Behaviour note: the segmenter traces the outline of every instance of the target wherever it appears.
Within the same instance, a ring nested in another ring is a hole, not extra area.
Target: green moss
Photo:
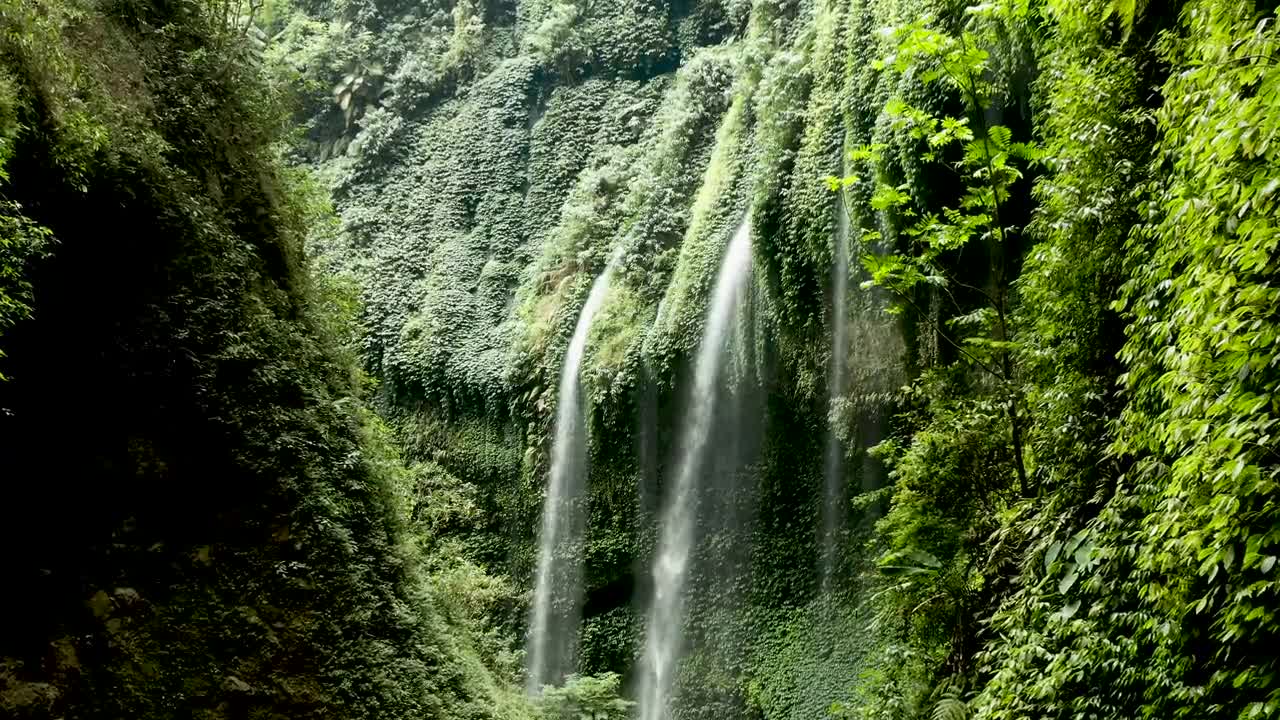
[[[592,329],[584,375],[590,398],[592,476],[585,662],[591,670],[627,670],[638,651],[638,616],[628,605],[653,546],[655,505],[677,440],[685,369],[701,335],[708,297],[727,237],[750,214],[756,261],[746,349],[731,371],[742,434],[764,434],[707,475],[717,491],[735,497],[738,527],[709,521],[691,601],[691,659],[681,681],[682,715],[811,716],[839,698],[847,715],[899,719],[967,703],[991,717],[1183,713],[1145,697],[1168,696],[1194,714],[1245,707],[1268,712],[1267,666],[1230,653],[1229,633],[1272,633],[1258,602],[1225,603],[1222,592],[1253,592],[1228,577],[1227,564],[1264,562],[1270,465],[1246,441],[1263,446],[1271,416],[1264,358],[1231,334],[1268,348],[1267,292],[1271,152],[1243,127],[1268,126],[1269,68],[1230,54],[1271,38],[1254,10],[1204,0],[1173,29],[1180,2],[1158,11],[1123,3],[963,3],[946,0],[579,2],[531,1],[453,6],[352,3],[340,10],[354,27],[324,32],[305,16],[284,35],[296,50],[313,141],[352,145],[325,166],[344,225],[329,255],[364,288],[365,353],[412,458],[435,462],[463,485],[490,525],[444,533],[465,540],[465,561],[508,570],[514,587],[526,587],[562,357],[592,280],[618,252],[614,286]],[[833,237],[847,216],[853,254],[921,255],[932,236],[917,219],[957,205],[976,182],[884,108],[894,98],[934,115],[1006,125],[1014,138],[1041,142],[1047,160],[1019,162],[998,232],[939,256],[926,282],[906,294],[860,285],[872,276],[855,262],[847,347],[831,350]],[[869,518],[889,510],[870,546],[847,536],[844,573],[864,570],[857,559],[887,551],[922,562],[912,582],[858,586],[879,601],[846,617],[853,637],[874,612],[882,634],[840,647],[831,666],[805,658],[823,647],[816,597],[823,439],[842,440],[850,484],[879,467],[861,455],[886,430],[892,488],[861,499]],[[981,102],[928,78],[932,60],[877,63],[900,49],[888,27],[916,22],[981,49]],[[1127,527],[1145,528],[1147,543],[1107,556],[1107,569],[1083,585],[1074,621],[1044,553],[1084,527],[1118,549]],[[334,108],[313,103],[362,61],[384,63],[388,82],[351,127],[334,132]],[[972,330],[992,289],[1008,294],[1010,336],[989,357],[1009,360],[1009,370],[991,373],[963,361],[993,340]],[[1125,634],[1191,608],[1207,614],[1186,643]],[[1205,555],[1199,571],[1156,547],[1183,532],[1240,556]],[[1099,666],[1123,693],[1104,702],[1077,679],[1096,680]],[[845,356],[848,387],[826,392],[832,351]],[[517,638],[523,609],[515,599],[497,613]],[[882,185],[912,199],[902,207],[874,201]],[[1186,669],[1211,660],[1227,669],[1207,680]],[[821,180],[850,174],[841,202]],[[1156,608],[1123,577],[1141,571]],[[1211,113],[1221,134],[1210,132],[1187,108]],[[1147,675],[1138,660],[1158,654],[1163,666]],[[1008,634],[997,641],[981,629],[990,618]]]
[[[697,346],[706,307],[725,246],[739,225],[746,221],[744,209],[724,200],[732,198],[742,172],[741,145],[746,108],[744,95],[739,94],[725,116],[717,132],[714,148],[689,214],[689,223],[681,242],[673,273],[657,310],[656,317],[645,338],[645,353],[661,375],[669,376],[674,372],[673,361],[675,357],[692,352]]]
[[[613,289],[593,327],[585,373],[592,406],[592,514],[588,587],[596,600],[583,651],[594,669],[623,669],[638,646],[634,616],[623,638],[594,631],[629,611],[631,576],[652,541],[651,517],[640,512],[642,448],[632,440],[640,398],[655,393],[661,427],[673,424],[681,399],[674,384],[680,366],[698,344],[706,303],[725,242],[751,209],[790,222],[800,245],[774,243],[771,224],[756,253],[766,271],[755,291],[752,356],[777,358],[767,341],[774,330],[789,343],[781,375],[785,394],[818,395],[823,352],[807,349],[823,323],[833,198],[807,175],[823,176],[839,142],[833,96],[840,81],[838,57],[824,72],[822,94],[811,99],[813,53],[833,51],[839,15],[832,7],[821,10],[821,41],[809,30],[815,7],[759,4],[748,23],[748,5],[689,4],[664,15],[628,2],[593,6],[518,2],[515,17],[519,46],[436,100],[414,104],[386,101],[395,118],[371,115],[365,131],[386,127],[390,141],[358,146],[360,156],[335,162],[337,203],[346,227],[342,254],[365,287],[368,356],[386,386],[412,457],[431,459],[477,489],[477,504],[513,529],[465,536],[487,562],[502,563],[518,580],[532,568],[532,536],[561,359],[592,279],[616,249],[622,253]],[[813,535],[778,550],[798,571],[769,582],[772,594],[812,593]],[[770,479],[770,498],[785,494],[783,480],[798,473],[816,484],[813,466],[800,469],[780,450],[755,472]],[[770,528],[749,544],[775,544],[817,513],[809,500],[797,500],[794,525]],[[495,443],[480,437],[497,431],[484,414],[510,417],[524,432]],[[748,37],[715,47],[700,47],[736,31]],[[833,118],[818,130],[806,130],[806,118]],[[806,428],[822,427],[823,411],[805,418]],[[796,308],[808,315],[807,329],[797,334]],[[668,453],[670,438],[655,438],[657,455]],[[492,466],[482,454],[495,452],[508,460]],[[768,607],[775,599],[762,595],[749,601]],[[741,687],[724,696],[741,704]],[[751,642],[734,651],[745,662]]]

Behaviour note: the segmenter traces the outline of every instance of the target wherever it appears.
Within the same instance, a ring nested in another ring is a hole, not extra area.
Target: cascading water
[[[738,315],[741,294],[750,277],[751,265],[750,221],[747,217],[730,241],[720,267],[694,368],[694,386],[680,435],[680,454],[660,525],[661,535],[653,568],[654,594],[647,621],[645,651],[639,703],[640,720],[661,720],[667,715],[667,700],[682,649],[687,571],[694,537],[695,510],[699,477],[705,463],[728,341]]]
[[[605,300],[616,261],[616,256],[593,284],[576,324],[561,371],[551,467],[543,509],[534,600],[531,613],[528,646],[527,691],[535,695],[544,685],[558,681],[572,670],[573,639],[577,636],[581,610],[582,563],[581,552],[585,515],[583,507],[587,459],[584,415],[580,393],[579,374],[592,321]]]
[[[826,441],[824,502],[822,512],[822,588],[824,596],[829,594],[832,577],[836,567],[840,530],[844,520],[845,492],[844,461],[844,447],[835,429],[837,420],[837,404],[844,390],[845,356],[848,350],[848,334],[847,311],[849,270],[848,245],[850,224],[843,200],[837,201],[833,276],[832,347],[829,370],[828,434]]]

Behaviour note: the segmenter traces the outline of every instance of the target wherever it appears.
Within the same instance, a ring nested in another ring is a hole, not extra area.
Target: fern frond
[[[968,720],[969,714],[967,704],[960,699],[953,697],[945,697],[936,703],[931,712],[931,720]]]

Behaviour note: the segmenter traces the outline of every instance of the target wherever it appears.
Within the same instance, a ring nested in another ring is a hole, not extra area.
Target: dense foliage
[[[446,559],[441,548],[417,548],[415,524],[436,522],[464,504],[428,469],[406,469],[380,422],[362,405],[352,344],[351,293],[335,281],[312,278],[301,252],[304,232],[324,219],[325,205],[297,171],[280,169],[273,147],[287,121],[259,74],[245,25],[222,4],[12,0],[0,4],[0,191],[3,195],[0,294],[4,382],[0,382],[0,558],[6,574],[0,641],[0,716],[16,718],[527,717],[533,712],[507,689],[515,669],[489,648],[472,606],[483,602],[494,579]]]
[[[893,671],[860,713],[899,718],[929,710],[944,717],[1270,717],[1278,713],[1274,622],[1277,465],[1270,434],[1276,422],[1274,316],[1266,311],[1278,255],[1269,229],[1275,162],[1267,156],[1271,110],[1275,18],[1244,3],[1191,2],[1170,6],[1046,2],[1043,6],[991,3],[947,25],[906,25],[893,33],[890,60],[918,84],[949,77],[966,114],[939,118],[890,102],[884,113],[907,118],[931,161],[957,137],[972,144],[954,164],[966,186],[961,208],[935,220],[929,203],[894,193],[910,242],[884,257],[869,256],[873,277],[909,302],[912,286],[929,282],[955,298],[954,251],[979,237],[1000,249],[1016,233],[1031,239],[1021,274],[1012,277],[996,260],[982,278],[981,297],[938,316],[956,358],[926,368],[907,390],[914,410],[907,432],[886,446],[895,478],[891,510],[879,526],[888,594],[880,613],[901,635],[887,650]],[[1026,59],[1008,51],[1026,36],[1038,49],[1031,124],[1039,148],[1021,148],[993,124],[971,133],[992,116],[983,100],[1001,98],[1000,81],[1017,78]],[[1034,188],[1002,181],[1000,173],[1014,157],[1044,164]],[[1000,209],[1020,203],[1033,207],[1029,222],[998,218]],[[958,75],[994,83],[989,92],[954,81]],[[1010,292],[1018,305],[1010,317],[1001,307]],[[902,192],[881,183],[877,195]]]
[[[468,557],[527,577],[560,358],[593,275],[621,250],[620,278],[593,330],[585,375],[592,403],[591,523],[582,669],[629,671],[640,646],[633,598],[645,602],[644,568],[683,400],[682,389],[722,247],[745,212],[752,215],[758,269],[731,413],[721,419],[723,455],[707,485],[737,498],[731,518],[704,516],[689,628],[693,644],[674,706],[681,717],[743,711],[769,717],[814,717],[830,704],[853,717],[1226,716],[1274,714],[1271,624],[1275,405],[1271,121],[1274,7],[1222,2],[821,0],[747,3],[461,3],[449,9],[380,1],[279,12],[277,54],[302,73],[308,155],[331,180],[344,228],[322,251],[364,287],[367,361],[387,384],[382,403],[412,455],[441,464],[504,522],[467,536]],[[844,539],[836,597],[820,592],[817,542],[824,430],[843,442],[845,487],[860,489]],[[829,339],[835,302],[848,302],[847,385],[826,389]],[[845,299],[831,297],[833,254],[843,233],[854,248],[856,289]],[[355,93],[356,67],[378,68],[377,92]]]
[[[671,705],[678,718],[1280,718],[1277,457],[1280,67],[1275,3],[1262,0],[272,0],[0,0],[0,439],[5,477],[0,550],[15,582],[0,639],[0,711],[20,717],[406,717],[613,720],[629,716],[656,530],[714,278],[729,237],[749,219],[755,267],[709,443],[688,592],[687,649]],[[515,693],[562,357],[594,277],[613,259],[618,271],[589,337],[584,371],[590,466],[580,673],[530,701]],[[823,521],[835,507],[837,551],[826,566]],[[848,296],[835,297],[845,259],[851,268]]]

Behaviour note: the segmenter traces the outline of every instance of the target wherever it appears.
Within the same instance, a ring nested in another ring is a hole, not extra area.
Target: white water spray
[[[535,592],[528,639],[527,691],[531,694],[537,694],[544,685],[557,682],[572,670],[573,646],[581,616],[582,569],[581,554],[585,520],[586,433],[580,391],[579,374],[592,321],[608,293],[616,256],[593,284],[576,324],[561,371],[551,466],[542,517]]]
[[[693,542],[698,479],[703,469],[728,342],[736,320],[741,296],[751,273],[750,218],[744,220],[728,245],[719,271],[694,368],[694,385],[681,433],[680,455],[661,521],[661,535],[653,568],[654,594],[648,617],[639,703],[640,720],[663,720],[668,714],[667,703],[683,644],[684,608],[687,572]]]
[[[844,391],[845,355],[848,351],[847,309],[849,266],[849,217],[842,199],[837,202],[833,276],[833,292],[832,345],[828,381],[829,395],[825,466],[825,489],[822,513],[822,588],[824,595],[829,594],[837,560],[840,530],[844,521],[845,497],[844,464],[844,448],[835,429],[837,403]]]

